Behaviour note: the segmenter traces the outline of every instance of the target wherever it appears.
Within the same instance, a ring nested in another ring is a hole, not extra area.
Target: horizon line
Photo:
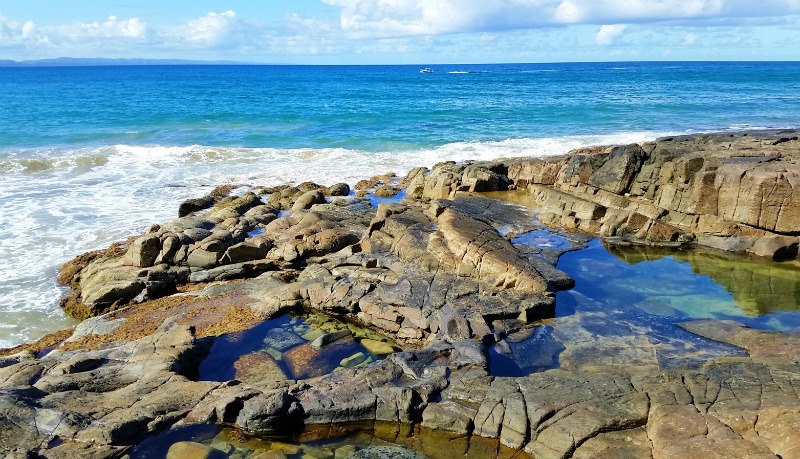
[[[423,63],[352,63],[332,64],[273,62],[189,59],[157,58],[138,58],[74,57],[63,57],[21,60],[7,59],[0,59],[0,67],[61,67],[118,66],[204,66],[302,66],[315,67],[358,66],[362,67],[375,66],[428,66],[481,65],[537,65],[570,64],[657,63],[800,63],[800,60],[730,60],[726,59],[712,60],[614,60],[582,61],[551,61],[529,62],[518,61],[508,62],[499,62]]]

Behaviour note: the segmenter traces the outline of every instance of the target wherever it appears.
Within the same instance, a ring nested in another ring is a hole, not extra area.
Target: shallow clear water
[[[566,249],[571,247],[572,243],[565,237],[547,229],[539,229],[521,234],[515,237],[511,240],[512,243],[517,245],[522,244],[541,249]]]
[[[383,357],[372,353],[360,344],[360,340],[366,338],[382,339],[375,333],[339,322],[320,314],[308,315],[287,314],[280,317],[262,322],[246,331],[224,335],[215,339],[209,354],[199,367],[199,379],[209,381],[226,381],[238,379],[248,382],[265,380],[306,379],[328,374],[339,369],[368,364]],[[348,330],[352,333],[316,349],[310,344],[315,338],[339,330]]]
[[[519,376],[552,368],[584,368],[594,366],[657,366],[662,368],[695,367],[714,357],[743,354],[740,349],[693,335],[679,327],[679,323],[700,319],[733,319],[753,328],[800,333],[800,266],[796,263],[778,263],[704,250],[674,251],[640,248],[606,248],[599,239],[593,239],[585,249],[565,253],[560,257],[557,267],[575,279],[575,289],[556,293],[556,317],[533,329],[514,334],[489,350],[491,373],[500,376]],[[541,249],[552,245],[546,230],[537,230],[538,236],[517,240],[536,247],[536,239],[541,242]]]
[[[169,430],[144,440],[130,452],[131,459],[165,459],[171,447],[179,442],[194,442],[210,447],[211,457],[219,459],[230,458],[279,457],[290,459],[348,458],[355,452],[369,448],[380,448],[384,454],[374,454],[365,457],[393,458],[448,459],[456,457],[467,459],[493,459],[530,458],[525,452],[508,448],[496,441],[475,436],[469,437],[460,437],[448,432],[435,431],[418,426],[403,426],[392,423],[369,423],[316,426],[308,426],[301,434],[288,437],[277,437],[259,438],[240,431],[209,424],[186,425]],[[403,452],[403,456],[388,454],[399,450]]]
[[[202,195],[221,183],[253,183],[273,185],[311,180],[327,185],[343,181],[353,185],[359,180],[391,171],[401,174],[416,166],[431,166],[440,161],[558,154],[582,146],[640,141],[669,134],[754,127],[800,126],[800,63],[632,63],[628,64],[562,64],[437,66],[435,74],[422,75],[415,66],[333,67],[262,66],[0,68],[0,226],[0,347],[16,344],[71,325],[56,305],[63,292],[55,283],[56,267],[81,252],[101,248],[145,229],[148,225],[176,217],[180,201]]]
[[[574,291],[614,308],[628,308],[670,321],[682,321],[692,319],[734,319],[753,328],[787,331],[800,327],[800,265],[794,262],[778,263],[746,257],[700,250],[679,252],[639,249],[615,249],[612,253],[598,240],[593,240],[586,250],[566,253],[560,259],[557,267],[577,280]],[[557,315],[571,314],[576,308],[568,301],[557,301]]]

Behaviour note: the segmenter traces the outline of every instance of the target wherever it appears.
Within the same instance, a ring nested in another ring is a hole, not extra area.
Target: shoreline
[[[766,373],[775,380],[800,373],[794,353],[800,343],[798,335],[748,329],[730,321],[696,320],[680,325],[686,332],[744,350],[744,356],[710,358],[701,368],[614,366],[580,370],[547,370],[520,377],[495,377],[489,370],[487,348],[554,316],[556,292],[570,291],[575,281],[554,266],[561,252],[582,247],[589,234],[633,244],[673,247],[697,245],[780,260],[796,260],[800,227],[800,142],[797,130],[690,135],[615,147],[596,147],[557,157],[438,164],[430,170],[416,168],[403,179],[386,176],[361,185],[362,191],[389,195],[404,189],[407,199],[372,207],[343,184],[259,189],[237,197],[224,190],[184,202],[178,220],[151,226],[146,233],[108,250],[79,257],[62,267],[62,281],[71,284],[72,296],[64,302],[78,315],[88,317],[65,342],[46,352],[33,348],[0,358],[0,408],[11,426],[0,438],[0,450],[19,455],[57,439],[63,443],[39,451],[57,457],[77,457],[89,448],[100,457],[119,457],[144,438],[181,423],[214,422],[266,435],[318,424],[382,421],[419,425],[459,437],[499,438],[502,445],[544,458],[596,453],[689,457],[724,449],[747,455],[786,454],[800,447],[796,440],[779,440],[800,417],[800,398],[781,385],[768,385],[748,375]],[[315,378],[214,382],[197,380],[197,369],[221,334],[247,330],[259,321],[306,308],[353,322],[380,334],[403,350],[361,367],[346,368]],[[549,226],[566,231],[568,245],[529,256],[511,242],[514,236]],[[538,213],[479,193],[509,191],[524,192],[538,203]],[[720,426],[716,433],[673,430],[684,424]],[[715,404],[720,393],[743,391],[734,404]],[[698,392],[702,384],[717,387],[717,396]],[[45,412],[53,429],[35,427]],[[131,406],[122,400],[132,393],[139,400]],[[696,404],[715,406],[715,410],[697,411]]]

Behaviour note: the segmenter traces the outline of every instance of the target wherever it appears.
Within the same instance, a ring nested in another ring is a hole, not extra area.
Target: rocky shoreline
[[[0,449],[6,457],[122,457],[146,437],[184,423],[217,423],[264,435],[297,432],[309,425],[332,425],[364,421],[420,425],[457,438],[494,437],[507,447],[538,457],[800,457],[800,409],[798,352],[800,335],[752,330],[731,321],[702,320],[682,323],[684,331],[741,349],[742,354],[711,358],[699,368],[618,365],[541,371],[517,378],[491,375],[486,346],[499,345],[543,319],[555,317],[555,292],[572,289],[574,281],[554,266],[561,253],[582,247],[595,234],[612,243],[688,247],[697,245],[781,261],[797,258],[800,226],[800,131],[786,130],[666,138],[642,144],[579,150],[564,156],[436,165],[432,170],[415,169],[402,179],[385,176],[358,187],[386,196],[402,189],[406,197],[372,207],[368,198],[352,197],[348,185],[237,189],[223,186],[204,197],[182,203],[178,220],[153,226],[143,235],[104,250],[80,256],[63,267],[60,280],[71,287],[64,308],[84,321],[74,330],[0,354]],[[199,368],[220,336],[252,329],[257,323],[296,310],[316,311],[377,334],[368,336],[345,326],[322,333],[296,353],[311,362],[330,344],[342,338],[387,349],[377,361],[343,359],[337,371],[313,378],[291,379],[274,365],[287,354],[260,355],[255,373],[253,359],[240,364],[236,379],[220,382],[199,380]],[[510,241],[517,235],[548,226],[566,230],[566,246],[525,251]],[[536,211],[511,202],[530,199]]]

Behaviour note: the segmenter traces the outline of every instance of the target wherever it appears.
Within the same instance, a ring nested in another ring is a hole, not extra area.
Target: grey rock
[[[226,250],[220,261],[223,264],[238,263],[262,259],[264,258],[272,247],[271,243],[263,239],[249,240],[233,245]]]
[[[153,266],[161,250],[161,242],[160,237],[150,234],[137,238],[131,245],[126,254],[126,264],[136,267],[148,267]]]
[[[265,345],[282,352],[305,342],[305,340],[296,334],[284,328],[275,328],[267,332],[263,341]]]
[[[348,329],[344,329],[322,335],[311,342],[311,346],[314,348],[319,349],[329,344],[346,337],[352,336],[352,332]]]
[[[333,185],[328,188],[328,194],[331,196],[347,196],[350,192],[350,188],[348,184],[344,183],[338,183]]]
[[[189,199],[181,203],[179,207],[178,213],[179,217],[183,217],[195,212],[206,209],[212,206],[216,201],[210,196],[205,196],[201,198],[197,198]]]
[[[217,251],[210,251],[198,248],[196,248],[188,254],[187,263],[190,267],[205,269],[216,266],[222,254]]]
[[[298,197],[292,206],[292,210],[296,211],[299,210],[309,209],[316,204],[320,204],[325,202],[324,194],[319,190],[313,190],[307,192]]]
[[[351,455],[347,456],[348,459],[425,459],[425,456],[411,450],[402,447],[394,446],[371,446],[357,451]]]

